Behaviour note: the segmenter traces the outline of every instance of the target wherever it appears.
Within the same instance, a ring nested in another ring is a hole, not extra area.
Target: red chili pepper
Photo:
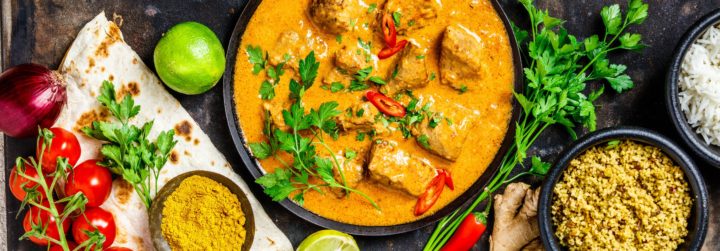
[[[420,216],[431,208],[439,198],[442,191],[445,185],[446,176],[444,172],[439,172],[437,176],[431,181],[426,190],[418,199],[415,208],[415,215]]]
[[[406,113],[406,109],[401,104],[390,98],[376,91],[367,91],[366,94],[366,98],[379,110],[383,113],[390,116],[397,117],[403,117]]]
[[[446,177],[445,182],[447,186],[450,190],[454,190],[454,184],[449,170],[441,169],[439,169],[438,172],[443,172]]]
[[[473,212],[466,217],[457,229],[455,233],[441,249],[441,251],[466,251],[471,249],[477,242],[485,231],[486,229],[486,217],[484,213]]]
[[[393,47],[386,47],[379,52],[378,54],[378,58],[381,59],[385,59],[390,57],[396,54],[400,51],[405,48],[409,41],[405,40],[401,40]]]
[[[396,28],[392,17],[390,14],[387,13],[383,15],[381,24],[382,26],[383,37],[387,47],[395,47],[396,44],[397,34]]]

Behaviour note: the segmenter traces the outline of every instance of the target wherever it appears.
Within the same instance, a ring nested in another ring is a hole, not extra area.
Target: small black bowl
[[[622,139],[632,140],[657,147],[673,160],[673,162],[681,167],[690,186],[693,205],[688,224],[689,232],[684,244],[680,246],[678,250],[700,250],[706,235],[708,223],[708,192],[700,172],[691,158],[674,143],[665,137],[655,132],[646,129],[634,127],[618,127],[600,130],[585,136],[580,139],[570,147],[562,152],[542,186],[538,208],[540,232],[540,236],[546,250],[568,250],[560,246],[559,241],[555,236],[551,213],[551,206],[553,199],[552,191],[556,183],[560,180],[570,161],[591,147],[613,140]]]
[[[666,77],[666,88],[665,93],[666,103],[666,107],[671,117],[672,122],[682,138],[689,147],[693,151],[700,157],[713,166],[720,168],[720,147],[712,145],[708,145],[694,130],[687,121],[679,101],[679,91],[678,80],[681,73],[681,67],[687,51],[694,42],[710,27],[720,23],[720,9],[717,9],[702,18],[694,24],[691,27],[684,35],[674,53],[668,73]]]

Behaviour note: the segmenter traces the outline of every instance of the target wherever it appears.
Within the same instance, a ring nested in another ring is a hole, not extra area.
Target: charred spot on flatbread
[[[95,66],[95,62],[94,58],[90,57],[88,58],[89,64],[89,68],[93,68]]]
[[[113,189],[114,192],[118,202],[121,205],[126,205],[131,195],[134,191],[133,185],[124,180],[120,179],[118,182],[117,189]]]
[[[108,79],[111,83],[114,79],[114,77],[111,73],[108,77]]]
[[[73,128],[73,130],[79,133],[82,133],[82,128],[91,126],[93,121],[108,121],[108,118],[110,115],[107,109],[101,108],[100,112],[99,110],[93,109],[82,114],[78,120]],[[95,95],[92,92],[91,95]]]
[[[192,126],[187,120],[183,120],[183,121],[175,125],[174,129],[176,134],[180,137],[185,137],[186,141],[191,141],[192,127]]]
[[[122,99],[125,95],[129,94],[132,96],[137,96],[140,92],[139,86],[138,83],[133,81],[134,82],[130,82],[126,85],[122,85],[117,95],[119,99]]]
[[[211,161],[211,166],[215,166],[215,161]]]
[[[178,154],[174,149],[170,154],[169,159],[173,164],[177,164],[179,160],[179,156]]]
[[[186,156],[191,156],[190,152],[189,152],[186,150],[182,153]]]
[[[193,141],[194,145],[199,145],[199,143],[200,143],[198,139],[194,139],[194,143]]]
[[[98,57],[108,57],[109,55],[109,51],[108,53],[109,46],[117,42],[121,42],[122,40],[120,33],[119,27],[114,23],[110,23],[109,28],[107,32],[107,36],[105,38],[100,44],[95,52],[95,56]]]
[[[132,64],[138,64],[138,59],[137,58],[133,58],[132,60]]]

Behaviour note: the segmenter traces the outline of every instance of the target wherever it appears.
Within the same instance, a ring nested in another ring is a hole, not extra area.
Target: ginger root
[[[493,230],[490,240],[490,251],[497,251],[538,250],[543,250],[542,245],[539,239],[539,228],[537,220],[537,209],[539,193],[539,188],[533,191],[530,186],[524,183],[519,182],[509,184],[503,194],[494,195],[494,221]]]

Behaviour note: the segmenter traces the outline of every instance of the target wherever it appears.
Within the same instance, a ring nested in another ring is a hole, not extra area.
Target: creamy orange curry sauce
[[[234,94],[240,123],[247,142],[260,142],[268,140],[262,131],[267,120],[279,129],[287,130],[281,111],[292,103],[288,86],[291,78],[299,81],[298,62],[313,50],[320,65],[315,85],[307,90],[302,100],[307,111],[329,101],[337,102],[342,113],[335,117],[340,135],[336,140],[326,136],[325,140],[340,162],[348,185],[366,194],[376,202],[380,209],[376,209],[364,198],[354,193],[345,196],[341,190],[326,189],[321,193],[311,190],[305,194],[303,207],[328,219],[357,225],[378,226],[406,223],[433,214],[463,193],[481,176],[495,156],[507,131],[512,108],[513,66],[508,34],[489,0],[266,0],[258,7],[243,36],[236,64]],[[283,62],[286,71],[275,88],[275,97],[265,101],[259,94],[262,81],[272,80],[264,71],[255,75],[246,50],[247,46],[259,46],[268,57],[268,68]],[[445,188],[436,203],[423,215],[415,216],[416,202],[441,170],[449,170],[455,189]],[[384,114],[364,97],[367,90],[378,90],[408,108],[407,116],[423,119],[403,124],[398,119]],[[386,46],[380,23],[384,14],[391,15],[397,24],[397,41],[408,40],[407,47],[385,60],[376,56]],[[259,160],[264,171],[271,172],[284,166],[276,157]],[[368,80],[353,82],[359,71],[368,71],[386,84],[378,84]],[[293,163],[291,154],[278,155],[284,162]],[[318,146],[317,155],[330,156],[329,152]],[[347,152],[356,153],[349,158]]]

